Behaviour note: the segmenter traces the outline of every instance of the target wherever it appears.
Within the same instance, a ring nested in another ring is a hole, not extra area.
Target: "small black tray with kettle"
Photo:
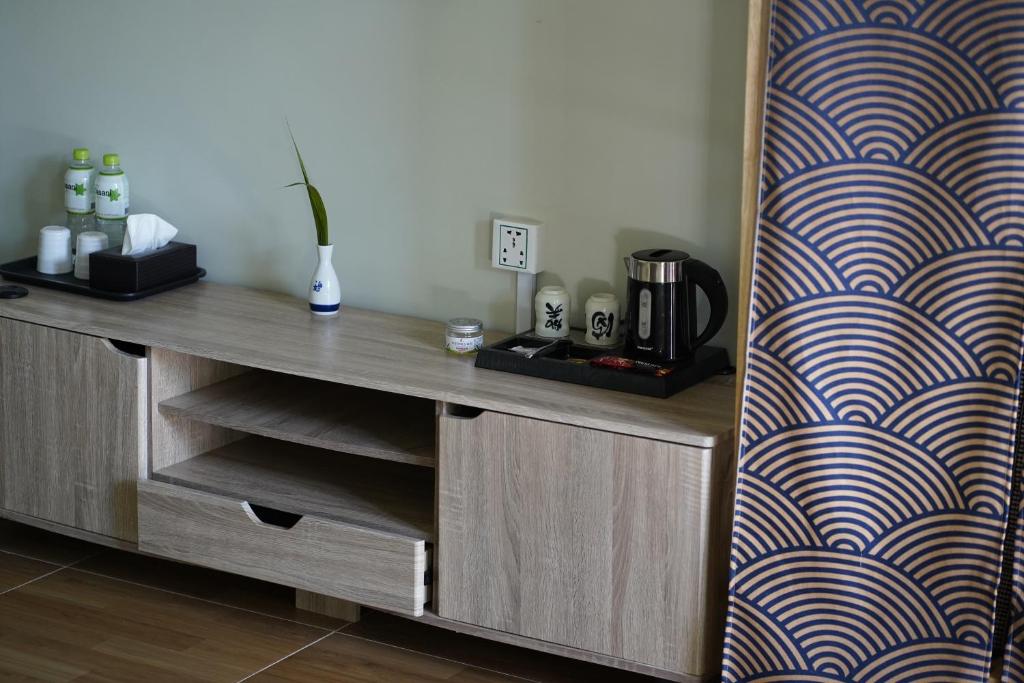
[[[624,347],[612,348],[590,346],[571,339],[551,340],[527,334],[515,336],[480,350],[475,364],[479,367],[657,397],[665,398],[717,374],[728,374],[732,370],[726,349],[704,345],[721,329],[728,311],[728,295],[720,274],[713,268],[682,251],[667,249],[650,249],[636,252],[625,259],[628,276],[627,319]],[[710,308],[709,321],[698,333],[696,296],[697,288],[706,294]]]
[[[599,348],[565,339],[554,342],[530,335],[517,335],[482,349],[477,353],[476,367],[489,369],[660,398],[667,398],[714,375],[730,373],[732,369],[726,348],[703,346],[698,348],[691,359],[675,363],[660,363],[668,372],[662,376],[590,365],[590,361],[599,357],[615,357],[620,355],[621,349]],[[511,351],[517,347],[533,350],[533,355],[528,356],[523,352]]]

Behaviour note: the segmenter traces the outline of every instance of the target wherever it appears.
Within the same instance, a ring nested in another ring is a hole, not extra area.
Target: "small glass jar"
[[[483,345],[483,325],[480,320],[468,318],[456,318],[448,321],[445,334],[445,350],[450,353],[461,355],[468,355],[475,354]]]

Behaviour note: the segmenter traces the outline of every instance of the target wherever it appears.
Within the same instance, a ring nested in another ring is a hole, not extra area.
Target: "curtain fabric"
[[[744,382],[728,621],[723,666],[724,681],[830,682],[985,681],[991,665],[1007,537],[1020,510],[1011,511],[1024,299],[1024,3],[1005,0],[775,0],[771,16],[759,225],[756,231],[747,370]],[[1024,682],[1024,543],[1016,544],[1014,611],[1004,679]]]

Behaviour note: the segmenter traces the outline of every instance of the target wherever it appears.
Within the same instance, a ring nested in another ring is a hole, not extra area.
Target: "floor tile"
[[[60,565],[54,565],[12,554],[0,552],[0,593],[4,592],[37,578],[59,569]]]
[[[654,683],[660,679],[545,653],[525,649],[428,625],[412,620],[365,609],[361,622],[345,628],[345,633],[462,662],[479,667],[505,672],[520,677],[552,683],[567,683],[571,681],[639,683]]]
[[[347,622],[295,608],[294,590],[278,585],[217,571],[123,551],[108,550],[77,565],[76,569],[92,572],[237,607],[332,630],[344,626]]]
[[[233,683],[324,636],[324,630],[213,604],[67,568],[0,597],[0,676],[11,680],[144,682],[195,681]]]
[[[498,673],[476,669],[462,664],[349,636],[339,632],[260,673],[249,680],[253,683],[321,683],[328,680],[334,683],[407,683],[442,681],[461,683],[511,683],[518,680]]]
[[[65,565],[83,559],[100,551],[103,547],[7,520],[0,519],[0,550],[59,565]]]

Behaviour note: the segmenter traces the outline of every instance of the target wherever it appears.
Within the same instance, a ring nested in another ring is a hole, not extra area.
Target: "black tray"
[[[185,277],[137,292],[114,292],[96,289],[90,286],[89,282],[75,278],[72,273],[53,275],[39,273],[36,269],[36,256],[23,259],[0,265],[0,276],[7,280],[40,286],[92,297],[117,301],[132,301],[140,299],[196,282],[207,274],[204,268],[199,268]]]
[[[551,342],[532,336],[517,335],[482,349],[477,353],[476,367],[495,370],[661,398],[667,398],[714,375],[727,374],[732,370],[726,348],[705,346],[698,348],[692,360],[671,364],[672,374],[662,377],[593,366],[588,361],[599,356],[620,355],[621,349],[599,348],[566,340],[539,351],[532,359],[508,349],[521,345],[535,347]]]

